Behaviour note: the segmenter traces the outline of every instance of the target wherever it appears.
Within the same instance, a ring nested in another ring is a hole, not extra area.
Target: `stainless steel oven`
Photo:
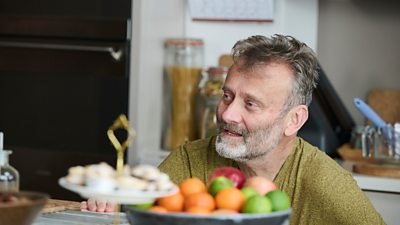
[[[131,0],[85,0],[53,1],[47,0],[23,2],[0,0],[0,130],[5,133],[5,147],[14,151],[10,158],[11,163],[21,174],[21,189],[47,192],[53,197],[79,201],[80,197],[59,187],[57,183],[58,178],[65,175],[69,166],[82,165],[103,161],[115,165],[116,156],[113,148],[109,143],[106,133],[107,129],[119,115],[128,113],[129,81]]]

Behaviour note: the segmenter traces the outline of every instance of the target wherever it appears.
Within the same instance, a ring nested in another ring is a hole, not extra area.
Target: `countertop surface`
[[[125,213],[100,213],[83,211],[69,210],[57,212],[49,213],[43,213],[36,219],[32,225],[100,225],[98,224],[105,225],[111,225],[115,224],[122,225],[129,225]]]
[[[400,179],[398,178],[383,177],[366,175],[355,173],[353,170],[353,165],[357,162],[351,161],[347,161],[337,160],[338,163],[344,168],[352,173],[354,178],[357,182],[361,189],[365,190],[366,191],[372,191],[387,192],[396,193],[400,194]]]
[[[53,199],[49,199],[42,211],[42,212],[36,219],[32,225],[91,225],[97,224],[108,225],[116,224],[127,225],[130,223],[127,220],[125,213],[102,213],[83,211],[80,210],[80,202],[69,201]]]

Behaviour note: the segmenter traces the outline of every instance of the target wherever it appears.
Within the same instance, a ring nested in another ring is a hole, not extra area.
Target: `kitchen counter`
[[[353,165],[356,163],[353,161],[342,161],[338,160],[338,163],[344,168],[350,172],[352,172],[354,178],[357,182],[361,189],[365,190],[366,191],[372,191],[387,192],[400,194],[400,179],[396,178],[382,177],[366,175],[355,173],[353,171]]]
[[[49,199],[42,211],[42,214],[37,217],[33,224],[34,225],[52,225],[56,224],[67,225],[93,225],[97,224],[108,225],[118,224],[123,225],[129,225],[125,213],[102,213],[83,211],[80,210],[80,202],[67,201],[63,200]]]

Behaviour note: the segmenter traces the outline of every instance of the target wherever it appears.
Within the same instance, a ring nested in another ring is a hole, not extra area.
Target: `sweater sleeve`
[[[362,224],[367,224],[376,225],[385,224],[382,218],[373,206],[367,197],[358,186],[351,174],[340,167],[336,166],[334,160],[325,160],[323,164],[310,166],[305,175],[303,180],[304,184],[301,191],[304,202],[302,204],[304,210],[308,211],[309,218],[302,218],[309,221],[313,224],[341,224],[345,225]]]

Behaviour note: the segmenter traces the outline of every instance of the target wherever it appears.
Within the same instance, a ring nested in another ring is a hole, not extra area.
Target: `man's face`
[[[216,147],[217,151],[221,156],[238,161],[244,161],[253,159],[264,155],[273,150],[279,143],[283,135],[284,123],[284,117],[281,113],[289,93],[293,80],[292,72],[283,64],[274,63],[266,65],[260,65],[256,69],[252,70],[241,71],[236,65],[232,66],[227,76],[224,87],[224,94],[218,106],[217,115],[219,130]]]

